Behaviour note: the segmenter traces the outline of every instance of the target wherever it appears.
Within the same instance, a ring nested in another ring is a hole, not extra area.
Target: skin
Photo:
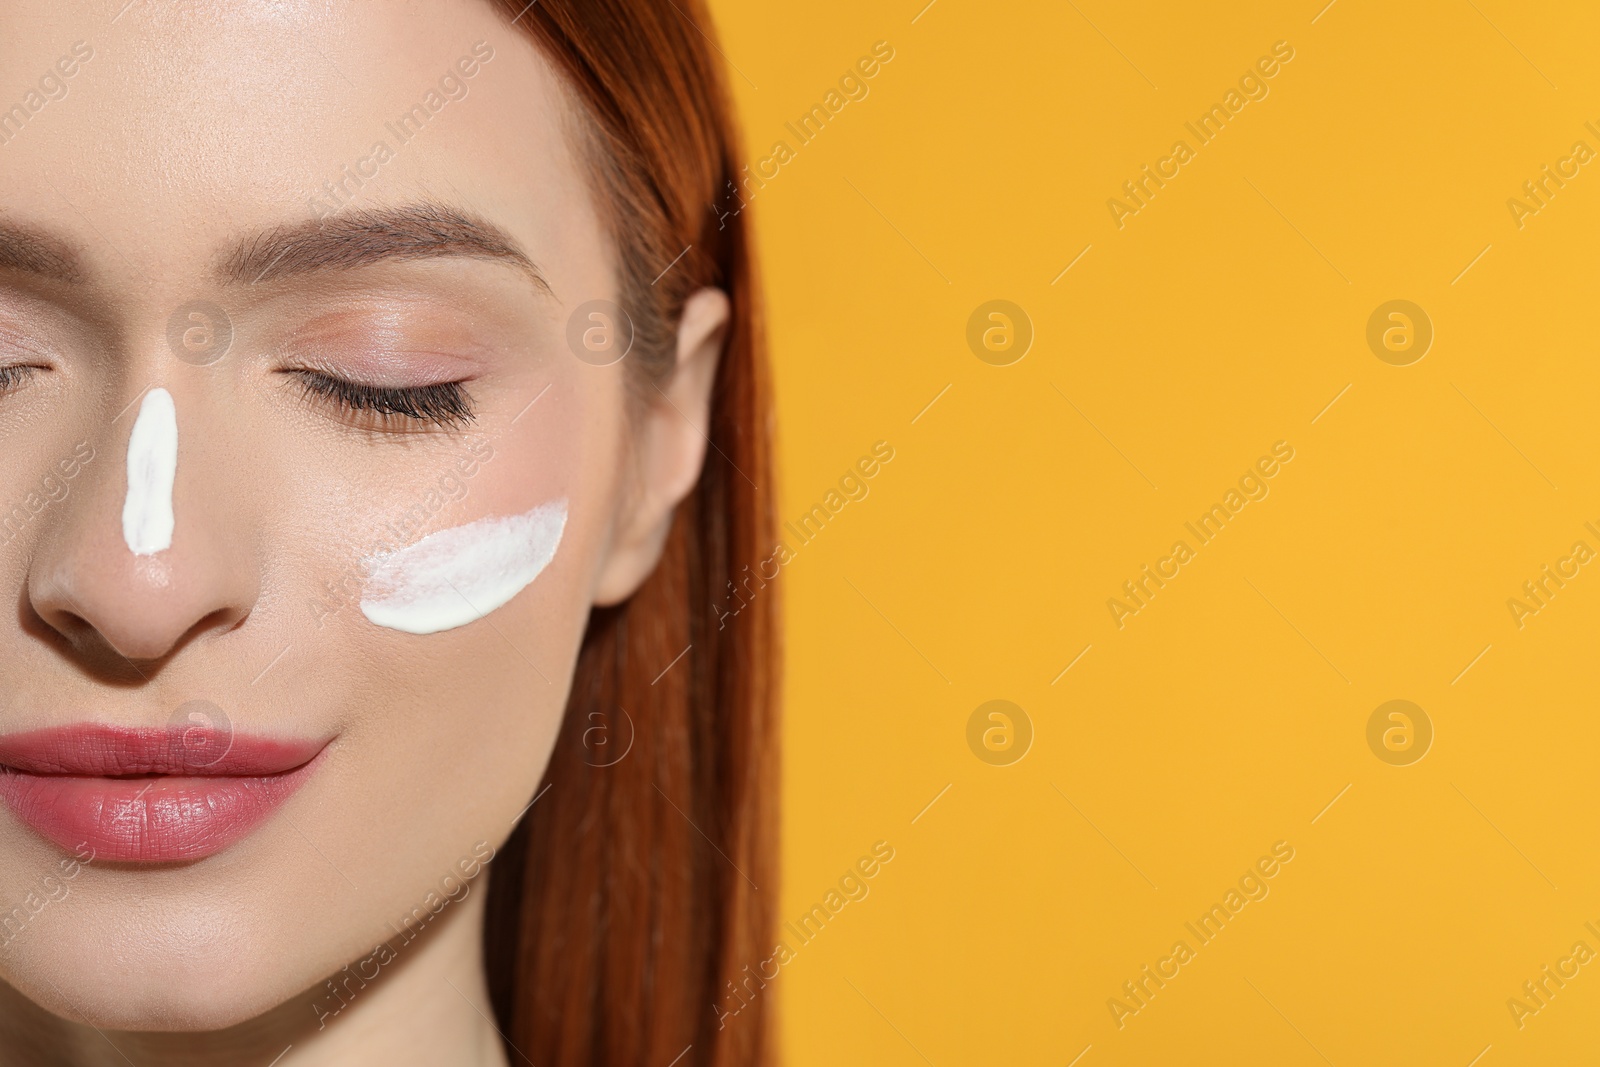
[[[0,40],[0,99],[9,107],[80,40],[95,54],[0,152],[0,223],[46,236],[77,262],[72,281],[0,265],[0,367],[35,366],[0,402],[0,505],[24,502],[83,441],[95,454],[0,552],[0,576],[15,606],[0,617],[0,734],[83,721],[162,727],[185,701],[212,700],[241,731],[330,740],[321,765],[298,793],[254,833],[211,858],[153,868],[89,862],[0,954],[0,1064],[191,1064],[320,1064],[505,1064],[490,1015],[478,944],[491,863],[336,1016],[318,1021],[327,977],[369,954],[465,860],[501,845],[534,794],[555,741],[589,608],[627,598],[656,565],[673,509],[697,480],[727,299],[711,289],[693,296],[678,327],[676,371],[646,403],[627,399],[630,361],[596,368],[568,350],[567,320],[582,301],[616,297],[614,255],[560,84],[535,48],[479,0],[425,3],[134,4],[112,23],[120,4],[12,0]],[[409,539],[490,516],[518,514],[558,496],[570,501],[566,537],[547,571],[503,609],[462,628],[420,637],[374,627],[359,610],[360,561],[384,540],[383,527],[420,503],[429,513]],[[434,205],[496,226],[542,275],[505,256],[434,256],[235,280],[221,270],[242,240],[315,218],[306,201],[358,159],[479,40],[495,55],[361,190],[349,212]],[[175,397],[180,434],[173,548],[136,558],[121,540],[129,407],[155,385]],[[294,370],[310,367],[371,384],[405,387],[466,378],[475,418],[455,429],[353,416],[298,389]],[[0,909],[21,904],[67,855],[0,808]],[[206,367],[176,358],[165,334],[174,310],[197,299],[225,308],[235,334],[227,356]],[[470,477],[446,482],[470,446],[494,450]]]

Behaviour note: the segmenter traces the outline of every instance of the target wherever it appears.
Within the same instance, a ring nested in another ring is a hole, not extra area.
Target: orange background
[[[715,4],[753,164],[781,138],[795,151],[751,202],[765,256],[782,435],[781,517],[796,521],[881,439],[895,455],[785,568],[789,623],[783,913],[795,921],[882,839],[896,854],[766,988],[781,1003],[788,1062],[1081,1064],[1276,1063],[1503,1065],[1578,1062],[1600,1038],[1600,964],[1589,964],[1519,1026],[1506,1003],[1582,941],[1600,951],[1600,864],[1591,829],[1600,810],[1593,637],[1600,624],[1600,566],[1586,565],[1520,627],[1506,603],[1600,525],[1594,325],[1600,162],[1586,164],[1520,226],[1506,203],[1581,141],[1600,151],[1600,18],[1591,5],[1481,1],[1203,5],[823,2],[803,8]],[[973,309],[996,298],[1020,305],[1035,331],[1030,350],[1006,367],[980,361],[965,339]],[[984,762],[968,744],[968,717],[994,698],[1015,702],[1032,724],[1032,747],[1009,766]],[[1395,698],[1420,706],[1435,735],[1422,760],[1396,767],[1368,747],[1368,718]],[[1366,341],[1375,308],[1412,300],[1433,324],[1432,347],[1407,367],[1381,361]],[[1209,545],[1184,531],[1281,440],[1295,453]],[[895,55],[808,145],[786,130],[881,40]],[[1281,40],[1294,55],[1206,146],[1185,130]],[[1281,840],[1294,855],[1207,945],[1185,930]],[[1119,229],[1106,202],[1183,138],[1196,155]],[[1182,538],[1196,554],[1120,629],[1106,603]],[[1106,1003],[1183,939],[1196,955],[1120,1027]]]

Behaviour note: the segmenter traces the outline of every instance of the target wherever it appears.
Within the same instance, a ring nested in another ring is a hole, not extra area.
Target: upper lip
[[[49,776],[116,777],[148,776],[257,777],[287,773],[309,762],[328,744],[327,740],[268,737],[225,730],[187,726],[157,727],[125,727],[92,722],[0,735],[0,766],[28,774]]]

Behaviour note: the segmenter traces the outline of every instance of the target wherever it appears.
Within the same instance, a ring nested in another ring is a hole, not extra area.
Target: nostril
[[[194,602],[214,592],[203,578],[196,582],[129,583],[117,589],[93,581],[83,589],[70,588],[67,582],[41,577],[31,582],[22,600],[20,616],[23,631],[51,646],[84,669],[109,682],[135,683],[149,680],[181,650],[204,636],[229,633],[243,625],[251,613],[249,603],[227,603],[204,612],[205,604]]]
[[[80,616],[69,611],[50,611],[47,617],[25,603],[20,621],[23,634],[53,649],[59,655],[103,683],[113,685],[136,685],[149,681],[155,665],[130,660],[110,645],[94,626]]]
[[[138,411],[127,446],[125,471],[105,467],[97,480],[83,483],[47,523],[34,527],[23,599],[25,627],[59,655],[103,676],[150,678],[184,648],[232,633],[250,617],[260,592],[261,569],[247,509],[239,507],[230,474],[193,461],[179,473],[177,406],[168,390],[153,386],[129,412]],[[197,434],[189,433],[188,446],[193,450]]]
[[[72,597],[59,582],[34,582],[24,596],[21,605],[22,616],[21,621],[25,630],[36,633],[46,629],[70,641],[75,641],[82,636],[93,631],[93,627],[82,613],[74,609]]]

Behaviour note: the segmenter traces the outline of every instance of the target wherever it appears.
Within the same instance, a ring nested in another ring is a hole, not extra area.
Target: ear
[[[649,387],[644,409],[632,430],[630,470],[625,479],[610,542],[596,581],[594,604],[604,607],[625,600],[642,584],[659,562],[677,505],[687,496],[699,479],[707,451],[712,390],[730,316],[730,302],[724,291],[703,287],[686,301],[677,332],[675,367],[665,380]]]

